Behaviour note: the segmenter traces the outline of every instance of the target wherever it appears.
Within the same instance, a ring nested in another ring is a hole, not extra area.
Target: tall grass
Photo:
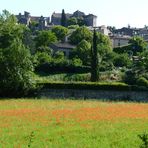
[[[144,132],[148,133],[148,104],[126,103],[109,103],[101,102],[93,100],[94,101],[86,100],[88,101],[78,100],[47,100],[49,99],[35,100],[16,100],[0,100],[0,147],[8,148],[17,147],[25,148],[28,147],[44,148],[46,147],[63,148],[67,147],[72,148],[80,147],[78,148],[99,148],[97,147],[106,148],[137,148],[141,146],[142,142],[137,135],[139,135]]]
[[[41,74],[36,74],[34,75],[34,79],[38,81],[39,82],[46,82],[57,81],[72,82],[89,82],[91,77],[91,74],[89,73],[78,74],[74,73],[67,73],[51,74],[43,74],[39,73]],[[108,82],[115,81],[121,81],[122,79],[122,73],[118,71],[108,71],[104,72],[100,72],[100,81],[104,81]]]

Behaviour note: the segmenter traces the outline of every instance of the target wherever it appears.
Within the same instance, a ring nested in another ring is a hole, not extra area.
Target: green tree
[[[69,26],[73,25],[77,25],[78,23],[78,21],[76,17],[72,17],[68,19],[67,24]]]
[[[125,54],[116,54],[113,60],[113,62],[114,66],[119,67],[123,67],[124,66],[129,68],[132,64],[132,61],[130,59],[128,54],[124,53]]]
[[[98,81],[99,77],[99,73],[98,60],[98,56],[97,41],[97,35],[96,30],[94,30],[93,37],[92,51],[91,56],[92,56],[91,59],[92,57],[91,62],[91,70],[92,68],[91,73],[91,81],[94,82]]]
[[[0,74],[0,94],[3,95],[12,95],[16,96],[19,95],[26,94],[34,87],[34,83],[32,79],[31,74],[33,70],[33,65],[32,65],[30,52],[25,46],[23,43],[25,29],[24,25],[17,24],[17,21],[14,15],[11,15],[8,11],[4,10],[2,14],[0,16],[0,69],[1,67]]]
[[[66,27],[60,26],[54,26],[52,29],[52,31],[56,36],[58,40],[63,41],[64,41],[65,38],[68,33],[68,29]]]
[[[129,42],[131,45],[131,50],[132,50],[134,55],[137,55],[138,52],[142,52],[146,49],[147,45],[147,44],[142,37],[136,37],[138,36],[132,38],[132,40],[131,38]]]
[[[55,35],[55,34],[50,31],[44,31],[46,30],[42,31],[39,31],[36,37],[35,38],[36,46],[37,48],[42,46],[46,46],[44,47],[49,46],[49,44],[57,41],[57,39]]]
[[[54,55],[53,59],[54,58],[53,60],[54,64],[54,65],[58,66],[62,66],[62,67],[67,65],[68,64],[67,60],[68,61],[64,54],[65,53],[61,51],[57,51]]]
[[[33,57],[33,63],[35,67],[48,63],[49,63],[53,60],[52,59],[51,55],[46,52],[37,52]]]
[[[10,46],[14,38],[18,38],[17,37],[21,39],[22,41],[25,37],[25,33],[27,29],[26,26],[22,25],[18,24],[20,25],[15,25],[17,24],[17,20],[15,16],[10,14],[7,10],[3,10],[2,14],[0,14],[0,48],[5,48]]]
[[[144,51],[143,52],[138,54],[138,59],[136,63],[135,62],[134,66],[136,69],[140,74],[147,73],[148,73],[148,49]]]
[[[32,33],[36,33],[35,32],[39,25],[39,22],[35,21],[31,21],[30,25],[29,26],[29,27],[32,32]]]
[[[71,43],[76,45],[80,43],[82,40],[87,40],[85,41],[91,42],[92,41],[92,37],[93,35],[91,31],[89,31],[89,29],[84,26],[77,28],[71,35],[69,39]]]
[[[148,81],[148,49],[138,54],[137,57],[136,61],[133,61],[133,63],[130,70],[128,70],[125,74],[124,81],[129,84],[134,85],[135,85],[137,80],[142,77],[146,78]]]
[[[68,26],[68,29],[72,29],[77,30],[75,29],[79,28],[79,25],[72,25]]]
[[[84,65],[90,65],[91,61],[91,44],[85,40],[82,40],[77,46],[74,50],[75,56],[78,56],[76,57],[80,58]]]
[[[76,23],[80,26],[84,26],[85,24],[85,22],[83,17],[78,17],[77,20],[78,23]]]
[[[61,21],[61,26],[62,26],[66,27],[67,25],[67,20],[66,15],[64,9],[62,10]]]
[[[102,58],[106,58],[105,57],[108,53],[112,52],[112,47],[111,42],[108,36],[103,35],[105,34],[100,33],[96,33],[97,35],[97,42],[98,50],[100,57],[100,58],[104,59]]]
[[[17,38],[12,41],[10,46],[6,48],[0,49],[0,68],[1,66],[0,75],[0,94],[7,95],[13,95],[15,96],[20,95],[24,95],[28,93],[33,87],[34,86],[33,81],[31,78],[31,73],[33,70],[33,66],[31,60],[31,56],[29,50],[25,48],[21,41]],[[9,94],[6,93],[9,92]]]

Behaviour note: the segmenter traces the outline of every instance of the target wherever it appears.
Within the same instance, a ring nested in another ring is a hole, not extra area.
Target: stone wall
[[[148,100],[148,92],[146,91],[118,91],[100,90],[82,90],[64,89],[42,89],[38,94],[39,97],[59,98],[76,98],[76,99],[80,98],[87,99],[98,99],[115,100],[120,100],[127,101],[125,100],[132,101],[143,101],[147,102]]]

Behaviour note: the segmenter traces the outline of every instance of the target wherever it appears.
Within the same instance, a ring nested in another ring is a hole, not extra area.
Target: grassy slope
[[[79,73],[65,73],[53,74],[37,73],[39,74],[34,74],[34,79],[38,81],[39,82],[44,82],[59,81],[69,82],[70,81],[74,82],[77,81],[82,82],[86,82],[90,81],[91,74],[89,73],[77,74]],[[122,79],[122,73],[118,70],[114,71],[112,71],[100,72],[100,81],[121,81]],[[114,79],[111,78],[115,77],[114,78]]]
[[[75,101],[69,100],[22,100],[0,100],[0,147],[12,148],[13,147],[19,147],[24,148],[31,144],[31,147],[41,148],[50,147],[59,148],[64,147],[76,148],[74,147],[83,148],[94,148],[98,147],[105,148],[134,148],[139,147],[141,142],[137,135],[144,132],[148,132],[148,104],[120,103],[106,103],[95,101],[85,101],[79,100]],[[31,140],[33,142],[28,142]]]

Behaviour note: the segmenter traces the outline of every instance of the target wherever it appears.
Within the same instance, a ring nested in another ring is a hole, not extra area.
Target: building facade
[[[37,16],[31,16],[29,12],[24,11],[24,12],[23,16],[20,12],[18,16],[17,14],[16,16],[18,20],[18,23],[23,24],[27,26],[28,26],[33,22],[35,22],[39,25],[35,28],[38,30],[42,30],[46,29],[46,28],[50,23],[50,17],[46,17],[40,16],[41,17]]]
[[[129,45],[129,40],[132,38],[129,36],[110,36],[110,37],[112,44],[113,49],[114,48],[118,47],[125,46]]]
[[[82,18],[84,21],[86,26],[90,26],[95,27],[97,26],[97,16],[93,15],[94,14],[85,15],[85,13],[78,10],[76,11],[72,14],[66,13],[66,18],[68,19],[73,17],[78,18]],[[61,25],[61,18],[62,14],[60,13],[56,13],[54,12],[51,17],[51,23],[54,25]]]

